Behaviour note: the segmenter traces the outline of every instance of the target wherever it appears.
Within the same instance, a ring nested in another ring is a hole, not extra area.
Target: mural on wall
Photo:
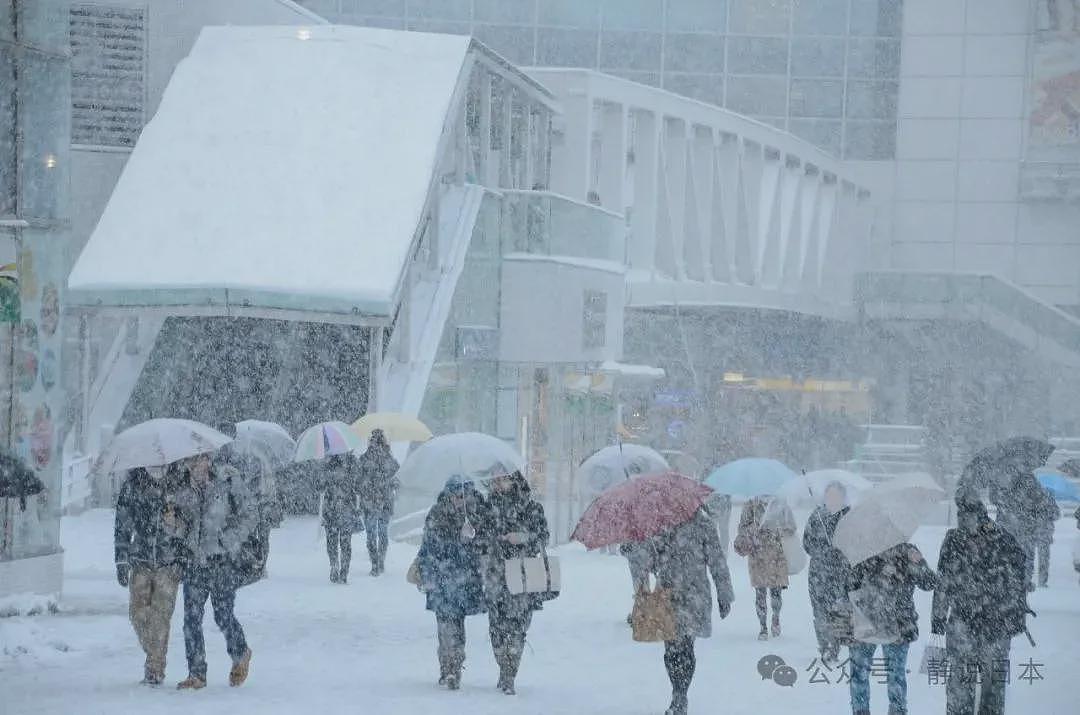
[[[1062,149],[1069,148],[1072,160],[1080,159],[1080,0],[1040,0],[1032,55],[1031,102],[1029,148],[1029,158],[1061,161]]]

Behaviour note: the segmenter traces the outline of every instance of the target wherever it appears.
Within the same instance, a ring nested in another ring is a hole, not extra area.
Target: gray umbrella
[[[958,501],[971,498],[977,499],[978,490],[989,487],[1009,488],[1044,465],[1055,449],[1053,445],[1044,440],[1028,437],[1014,437],[996,443],[978,452],[964,469],[958,485],[957,496]]]
[[[0,498],[19,498],[21,509],[25,511],[27,497],[41,493],[45,488],[43,483],[29,467],[19,458],[8,453],[0,452]]]

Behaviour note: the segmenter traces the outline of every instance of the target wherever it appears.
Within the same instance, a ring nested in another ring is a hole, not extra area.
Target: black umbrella
[[[45,488],[44,484],[28,466],[19,458],[8,453],[0,452],[0,498],[18,498],[20,502],[20,509],[25,510],[27,497],[41,493]]]
[[[977,490],[993,486],[1007,489],[1046,464],[1055,447],[1044,440],[1028,437],[1013,437],[996,443],[979,451],[966,466],[959,481],[957,499],[962,500],[970,497],[977,500]]]

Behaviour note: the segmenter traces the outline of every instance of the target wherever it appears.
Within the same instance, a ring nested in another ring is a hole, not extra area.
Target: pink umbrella
[[[665,530],[689,521],[714,491],[707,486],[673,472],[642,476],[622,482],[606,490],[595,499],[582,516],[571,537],[592,549],[620,543],[643,541]]]

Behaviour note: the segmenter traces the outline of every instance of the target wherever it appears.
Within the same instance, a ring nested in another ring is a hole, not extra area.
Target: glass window
[[[70,143],[70,125],[69,70],[66,62],[58,59],[47,59],[35,53],[25,53],[20,64],[19,91],[22,136],[23,140],[21,161],[22,207],[19,214],[34,218],[63,218],[62,211],[66,197],[62,194],[67,168],[68,147]]]
[[[644,71],[660,70],[662,39],[661,34],[633,32],[609,31],[605,30],[600,35],[600,68],[625,69]]]
[[[845,131],[845,158],[850,159],[875,160],[891,159],[895,156],[896,133],[896,126],[894,122],[875,122],[847,121]]]
[[[839,157],[841,147],[841,122],[811,119],[798,119],[792,118],[789,124],[789,129],[792,134],[806,140],[823,149]]]
[[[474,0],[474,20],[478,22],[487,22],[509,24],[527,24],[531,25],[534,21],[534,15],[535,3],[531,0]]]
[[[341,12],[347,14],[351,13],[370,16],[393,17],[404,17],[406,0],[340,0]],[[327,1],[323,0],[322,4],[335,5],[334,0]]]
[[[853,77],[890,78],[899,76],[900,54],[900,41],[851,38],[849,42],[848,57],[848,74]]]
[[[664,48],[664,66],[666,70],[697,72],[722,72],[724,68],[724,38],[720,36],[693,34],[668,33]]]
[[[793,0],[793,30],[794,34],[811,35],[832,35],[843,36],[847,34],[847,22],[848,0]]]
[[[724,80],[723,75],[711,74],[664,73],[664,88],[673,92],[718,106],[723,106]]]
[[[817,77],[840,77],[844,76],[845,43],[844,39],[812,38],[793,38],[791,50],[791,72],[792,76]]]
[[[411,18],[467,21],[471,20],[472,10],[472,0],[408,0],[407,7],[407,14]]]
[[[663,29],[663,0],[603,0],[602,9],[602,27],[605,31],[609,29],[632,30],[650,30],[659,31]]]
[[[539,28],[537,35],[537,64],[541,66],[557,66],[595,68],[597,64],[598,36],[597,31]]]
[[[898,85],[894,82],[876,82],[852,81],[848,84],[847,116],[851,118],[878,119],[895,119],[897,112],[897,105]]]
[[[751,115],[784,116],[787,112],[787,80],[782,77],[744,77],[728,76],[725,106],[734,111]]]
[[[829,118],[840,118],[843,113],[844,85],[842,80],[816,80],[794,79],[791,83],[789,112],[791,116]]]
[[[341,18],[343,9],[349,12],[357,12],[355,5],[358,0],[338,0],[298,0],[303,7],[332,22],[339,20]]]
[[[789,31],[790,0],[730,0],[730,33],[737,33],[787,35]]]
[[[723,32],[726,27],[727,11],[727,0],[668,0],[667,8],[666,25],[668,32],[675,32],[684,31],[691,32]]]
[[[12,48],[0,44],[0,216],[15,215],[17,198],[16,187],[16,107],[14,53]]]
[[[851,19],[851,35],[899,37],[901,33],[902,13],[902,0],[852,0]]]
[[[534,30],[530,27],[512,27],[476,24],[474,28],[473,36],[514,64],[526,66],[534,64]]]
[[[349,16],[348,22],[367,27],[398,30],[402,30],[406,29],[406,23],[403,17],[392,18],[390,17],[377,17],[373,16],[363,17],[355,17]]]
[[[538,0],[538,14],[539,24],[566,27],[585,28],[598,28],[600,15],[600,0]]]
[[[788,54],[788,44],[787,39],[754,37],[729,37],[728,70],[734,73],[755,74],[787,74]]]

